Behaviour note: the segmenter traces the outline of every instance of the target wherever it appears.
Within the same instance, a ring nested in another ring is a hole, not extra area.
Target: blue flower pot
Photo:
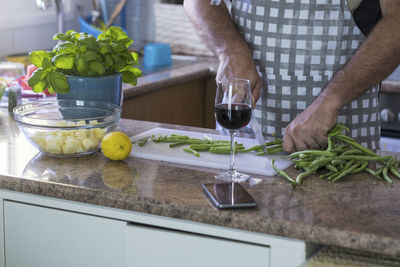
[[[122,104],[122,77],[119,73],[114,75],[101,76],[95,77],[91,77],[71,76],[67,75],[67,80],[69,84],[70,88],[69,93],[65,94],[57,94],[57,99],[84,100],[100,101],[112,103],[121,106]]]

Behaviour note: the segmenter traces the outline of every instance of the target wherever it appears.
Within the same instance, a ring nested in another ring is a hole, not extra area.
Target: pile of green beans
[[[217,140],[206,137],[204,139],[194,138],[190,138],[189,136],[176,134],[172,134],[168,136],[164,135],[153,136],[146,137],[137,141],[138,145],[141,146],[145,145],[149,139],[156,143],[164,142],[169,143],[169,148],[174,148],[180,146],[184,146],[183,151],[190,153],[197,157],[201,157],[199,152],[206,151],[210,153],[221,154],[230,154],[231,150],[230,141],[224,140]],[[236,153],[242,153],[251,152],[257,155],[264,155],[263,148],[259,145],[254,146],[249,148],[245,148],[243,144],[235,142],[234,147]],[[275,154],[283,151],[282,146],[282,140],[277,139],[277,140],[266,142],[266,147],[269,154]]]
[[[399,162],[397,159],[391,156],[380,156],[369,149],[359,144],[352,138],[341,133],[350,130],[342,124],[336,124],[334,128],[328,134],[328,143],[327,148],[319,150],[305,150],[292,153],[287,158],[293,160],[296,168],[302,171],[294,180],[283,171],[276,168],[272,162],[273,167],[280,175],[286,179],[293,185],[300,185],[304,178],[313,174],[320,173],[319,178],[328,180],[335,182],[342,179],[348,175],[366,172],[372,175],[378,179],[383,180],[391,184],[392,180],[388,173],[400,179],[400,173],[398,172]],[[371,163],[375,163],[377,167],[373,168]]]

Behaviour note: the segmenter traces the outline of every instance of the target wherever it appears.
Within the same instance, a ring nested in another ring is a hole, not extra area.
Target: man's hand
[[[316,148],[327,143],[326,133],[332,128],[336,121],[338,110],[360,96],[366,91],[381,81],[391,73],[400,64],[400,35],[397,33],[400,26],[400,0],[380,0],[383,17],[377,24],[358,49],[354,56],[350,59],[342,69],[337,72],[318,97],[307,109],[298,116],[287,126],[283,140],[283,149],[287,152],[292,152],[296,150],[303,150],[307,148]]]
[[[300,114],[286,127],[285,134],[283,138],[283,148],[285,152],[292,153],[296,151],[304,150],[309,148],[314,149],[321,148],[327,144],[327,134],[331,128],[335,125],[338,112],[336,108],[325,101],[322,98],[315,101],[304,111]]]
[[[244,54],[242,49],[241,53],[222,54],[219,58],[220,62],[219,67],[217,72],[216,81],[219,81],[225,78],[241,78],[250,80],[252,90],[252,94],[253,106],[254,106],[258,99],[260,95],[261,85],[262,87],[262,81],[256,69],[255,64],[249,52]],[[248,50],[247,46],[244,49]]]

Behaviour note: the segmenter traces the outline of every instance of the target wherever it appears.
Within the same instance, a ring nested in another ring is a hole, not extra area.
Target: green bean
[[[380,169],[377,169],[379,170],[375,173],[378,175],[381,175],[383,171],[384,167],[383,165]]]
[[[361,156],[355,155],[357,156],[350,155],[346,155],[344,156],[330,157],[322,159],[317,163],[319,164],[324,164],[333,160],[333,159],[340,160],[351,160],[351,159],[363,161],[383,161],[387,160],[391,158],[391,156]],[[312,163],[310,167],[313,167],[314,164],[318,164],[316,163]]]
[[[200,157],[200,155],[196,150],[189,148],[183,148],[183,151],[190,153],[196,156],[196,157]]]
[[[344,145],[336,145],[336,146],[332,148],[330,152],[336,153],[338,154],[342,152],[343,151],[348,150],[348,148]]]
[[[363,155],[364,153],[363,151],[356,149],[353,149],[345,151],[344,152],[340,154],[340,156],[349,155]]]
[[[330,172],[326,173],[322,175],[319,176],[319,178],[323,179],[333,174],[333,172]]]
[[[312,174],[313,171],[309,168],[307,168],[305,172],[300,173],[296,178],[296,181],[297,185],[301,185],[302,180],[306,177]]]
[[[161,135],[157,135],[159,136],[157,137],[154,135],[152,135],[151,138],[153,142],[160,142],[162,137]]]
[[[328,132],[328,136],[334,136],[341,133],[343,130],[350,131],[348,130],[350,129],[343,124],[339,123],[337,124]]]
[[[289,155],[288,158],[292,159],[300,156],[300,154],[312,154],[314,156],[328,156],[332,157],[337,155],[336,154],[328,151],[316,150],[303,150],[305,151],[301,151],[295,152]]]
[[[215,146],[217,147],[211,146],[209,150],[210,153],[221,154],[230,154],[231,149],[230,146]],[[235,146],[235,151],[236,153],[239,152],[240,148],[243,148],[243,144],[242,146]]]
[[[270,154],[276,154],[280,152],[283,152],[283,148],[281,146],[278,146],[274,147],[268,147],[267,149],[267,153]],[[265,154],[262,150],[261,152],[259,152],[255,155],[265,155]]]
[[[275,159],[273,159],[272,162],[272,168],[280,175],[290,182],[293,187],[294,185],[295,187],[296,183],[287,173],[282,170],[281,170],[274,165],[275,161]]]
[[[352,171],[354,171],[360,164],[358,161],[357,163],[349,168],[344,170],[341,174],[335,177],[332,181],[332,182],[336,182],[338,180],[342,178],[346,175],[352,173]]]
[[[336,165],[345,164],[345,161],[343,160],[337,160],[335,159],[331,161],[332,166],[333,165]]]
[[[382,176],[381,178],[379,175],[378,176],[376,172],[371,169],[367,168],[366,167],[365,171],[371,174],[380,180],[382,180]]]
[[[172,143],[168,146],[171,148],[186,144],[186,140],[184,139],[179,141],[178,141],[174,143]]]
[[[388,169],[390,169],[390,172],[398,178],[400,179],[400,174],[394,166],[392,166]]]
[[[277,140],[270,141],[265,143],[266,146],[270,146],[275,145],[282,144],[282,139],[275,139]]]
[[[244,150],[244,152],[256,151],[262,148],[261,147],[260,145],[256,145],[254,146],[253,146],[249,148]]]
[[[186,143],[189,144],[206,144],[210,143],[210,140],[205,139],[189,138],[187,140],[186,138]]]
[[[337,172],[329,176],[328,179],[331,180],[336,179],[336,177],[340,176],[354,164],[355,160],[350,160],[347,162],[346,163],[342,169]]]
[[[209,149],[213,146],[210,144],[192,144],[191,143],[190,148],[195,150],[198,151],[209,151]]]
[[[325,167],[329,170],[336,173],[337,172],[339,171],[335,166],[331,164],[327,164]]]
[[[355,140],[347,136],[339,134],[334,137],[341,141],[345,142],[354,147],[358,148],[358,149],[363,151],[368,155],[372,156],[376,156],[376,154],[374,152],[358,143],[354,141]]]
[[[390,178],[387,174],[387,173],[389,169],[389,165],[385,165],[383,169],[382,174],[383,178],[390,184],[392,184],[392,180]]]
[[[143,138],[139,140],[138,141],[138,145],[141,147],[145,145],[150,137],[150,136]]]
[[[328,136],[328,143],[327,150],[325,151],[330,152],[331,152],[333,143],[332,144],[332,140],[330,136]]]
[[[356,169],[351,173],[354,174],[360,173],[366,169],[369,163],[368,161],[364,161],[360,166],[360,167]]]

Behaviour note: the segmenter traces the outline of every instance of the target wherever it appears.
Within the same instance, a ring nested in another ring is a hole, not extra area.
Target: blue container
[[[144,52],[143,65],[144,69],[151,69],[165,67],[172,65],[171,49],[169,45],[164,43],[151,43],[144,46]]]
[[[85,100],[100,101],[112,103],[121,106],[122,104],[122,77],[119,73],[114,75],[101,76],[95,77],[91,77],[71,76],[67,75],[67,80],[70,86],[69,93],[65,94],[57,94],[57,99]]]
[[[98,35],[102,33],[102,31],[94,27],[90,24],[84,19],[81,17],[79,17],[80,31],[83,32],[90,34],[97,38]]]

